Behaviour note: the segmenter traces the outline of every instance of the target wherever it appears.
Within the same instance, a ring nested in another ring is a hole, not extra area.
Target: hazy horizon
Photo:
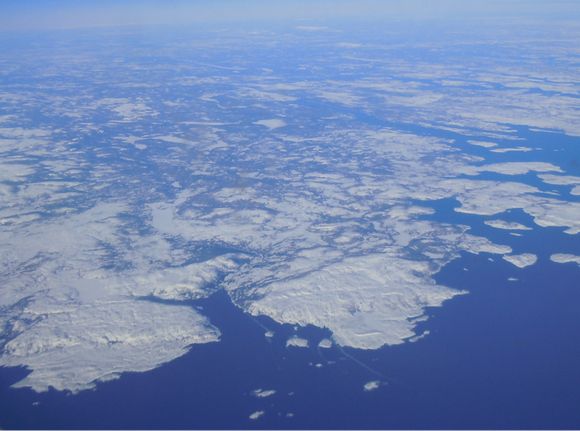
[[[355,1],[351,0],[279,1],[252,0],[246,1],[219,0],[210,2],[205,0],[164,2],[157,0],[142,1],[138,2],[133,0],[76,2],[68,0],[39,1],[35,0],[5,1],[0,6],[0,31],[10,31],[110,27],[136,25],[151,25],[241,22],[285,22],[290,23],[302,21],[320,22],[338,20],[397,20],[408,21],[494,19],[526,19],[543,20],[552,18],[574,20],[578,14],[577,3],[569,0],[546,2],[535,0],[492,1],[470,0],[443,0],[436,2],[420,0],[367,0]]]

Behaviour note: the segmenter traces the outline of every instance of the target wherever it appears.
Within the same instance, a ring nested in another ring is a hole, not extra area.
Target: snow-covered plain
[[[570,196],[578,195],[578,177],[565,174],[565,167],[539,160],[512,161],[513,152],[531,158],[540,151],[528,152],[512,125],[553,129],[578,137],[577,102],[562,77],[539,84],[534,63],[510,78],[506,68],[481,70],[480,79],[503,84],[503,91],[491,89],[476,98],[461,90],[460,77],[432,74],[418,76],[416,68],[401,63],[387,75],[378,59],[342,58],[351,71],[363,70],[362,78],[330,79],[320,67],[304,61],[307,79],[299,80],[262,69],[269,79],[242,67],[183,63],[183,69],[168,70],[161,65],[147,65],[168,79],[146,78],[127,62],[127,78],[141,81],[104,83],[87,65],[101,66],[114,75],[113,64],[86,57],[87,63],[77,63],[74,51],[65,64],[53,63],[46,75],[30,67],[31,78],[50,81],[51,91],[20,92],[16,87],[0,86],[2,109],[13,114],[0,117],[0,366],[25,366],[32,372],[15,384],[43,392],[51,387],[76,392],[128,372],[150,370],[185,353],[192,345],[219,341],[220,332],[201,311],[180,302],[205,298],[221,289],[238,308],[253,316],[267,316],[278,323],[325,328],[332,334],[317,347],[343,346],[368,350],[422,339],[430,331],[417,332],[417,323],[426,320],[425,308],[441,306],[466,291],[435,283],[435,274],[463,253],[495,254],[521,268],[536,262],[534,253],[512,254],[511,246],[472,234],[468,226],[438,220],[436,200],[452,199],[457,213],[470,215],[494,228],[528,232],[533,227],[503,220],[502,212],[522,210],[538,228],[552,227],[571,235],[580,234],[580,202],[525,182],[524,176],[538,175],[541,184],[573,186]],[[392,120],[452,132],[468,140],[464,149],[452,139],[357,119],[360,112],[380,118],[391,111]],[[51,80],[61,66],[83,78],[60,87]],[[554,95],[521,91],[523,85],[549,86]],[[309,347],[311,342],[298,335],[287,340],[287,347]],[[29,120],[39,105],[48,119],[33,127]],[[553,262],[579,262],[576,255],[554,254]],[[364,45],[332,41],[344,53]],[[444,92],[424,87],[425,78],[444,86]],[[311,106],[313,100],[327,108],[324,118]],[[97,84],[102,91],[90,93],[86,82]],[[273,396],[273,390],[261,390],[255,397]],[[175,91],[169,96],[159,90],[165,85]],[[259,409],[249,417],[256,420],[265,413]],[[324,39],[326,31],[308,31]],[[516,141],[507,148],[495,142]],[[480,153],[493,154],[493,163]],[[369,381],[368,391],[380,384]],[[257,46],[269,47],[264,39]]]

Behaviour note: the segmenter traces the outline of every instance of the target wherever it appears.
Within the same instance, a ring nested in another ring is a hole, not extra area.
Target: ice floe
[[[377,389],[381,386],[381,382],[377,380],[373,380],[368,382],[363,385],[363,389],[366,393],[367,392],[373,391]]]
[[[576,196],[580,196],[580,177],[575,176],[557,175],[546,174],[537,176],[544,182],[548,184],[559,185],[569,185],[574,187],[570,190],[570,194]]]
[[[430,330],[426,330],[422,333],[409,338],[408,341],[411,342],[416,342],[422,339],[427,336],[431,333]]]
[[[495,143],[487,141],[472,140],[468,140],[467,142],[472,145],[487,148],[492,148],[497,146],[497,143]]]
[[[529,147],[525,147],[520,146],[516,147],[500,148],[496,148],[489,150],[492,152],[499,153],[520,152],[528,152],[533,151],[533,149]]]
[[[264,410],[259,410],[250,414],[249,417],[250,420],[257,420],[266,414]]]
[[[266,398],[274,395],[278,391],[274,390],[257,389],[251,392],[254,397],[261,398]]]
[[[528,266],[535,264],[537,260],[537,256],[533,254],[529,253],[523,253],[525,254],[513,255],[503,255],[503,259],[519,268],[524,268]]]
[[[490,172],[508,175],[521,175],[530,172],[563,172],[560,168],[550,163],[542,162],[506,162],[504,163],[500,163],[477,166],[471,166],[463,168],[461,172],[471,175],[475,175],[484,172]]]
[[[309,347],[309,342],[307,339],[296,336],[292,336],[294,337],[289,338],[286,343],[286,347],[290,347],[307,348]]]
[[[559,185],[580,185],[580,177],[574,176],[561,175],[545,174],[541,174],[537,176],[544,182],[548,184]]]
[[[553,254],[550,256],[550,260],[556,263],[576,263],[580,266],[580,256],[579,256],[572,254],[560,253],[556,253],[558,254]]]
[[[331,339],[323,339],[318,343],[318,347],[326,349],[331,348],[333,344]]]
[[[517,222],[510,222],[502,220],[497,219],[493,220],[487,220],[483,222],[489,226],[497,229],[508,230],[531,230],[532,228]]]

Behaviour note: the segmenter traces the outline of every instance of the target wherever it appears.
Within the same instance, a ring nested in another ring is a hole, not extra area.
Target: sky
[[[0,5],[0,31],[58,29],[134,25],[206,23],[218,22],[287,21],[322,21],[346,19],[417,20],[427,20],[483,18],[514,18],[533,17],[545,19],[549,17],[572,17],[576,20],[580,14],[580,2],[573,0],[429,0],[211,0],[140,0],[85,0],[81,1],[65,0],[1,0]]]

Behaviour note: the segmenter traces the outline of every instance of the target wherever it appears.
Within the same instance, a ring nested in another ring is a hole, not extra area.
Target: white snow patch
[[[420,334],[415,336],[408,339],[409,342],[416,342],[422,339],[430,334],[430,332],[429,330],[425,330],[424,332]]]
[[[572,254],[560,253],[556,253],[558,254],[552,254],[549,259],[556,263],[575,263],[579,265],[580,265],[580,256],[579,256]]]
[[[519,146],[519,147],[499,148],[492,149],[489,151],[496,153],[520,152],[529,152],[534,150],[532,148]]]
[[[277,391],[275,390],[255,389],[257,390],[252,391],[252,395],[255,397],[260,398],[266,398],[276,394]]]
[[[533,254],[529,253],[525,253],[518,255],[503,255],[503,259],[511,263],[519,268],[524,268],[532,265],[537,262],[537,256]]]
[[[580,177],[574,176],[559,175],[547,174],[542,174],[537,176],[544,182],[548,184],[557,185],[580,185]]]
[[[263,126],[271,130],[277,129],[280,128],[284,127],[288,124],[283,120],[279,119],[263,119],[265,120],[261,120],[254,122],[254,124]]]
[[[506,162],[504,163],[500,163],[477,166],[466,166],[461,169],[460,172],[470,175],[476,175],[482,172],[490,172],[508,175],[521,175],[530,172],[562,172],[560,168],[550,163],[542,162]]]
[[[289,338],[286,343],[286,347],[290,347],[307,348],[309,347],[309,341],[306,339],[296,336],[292,336],[294,337]]]
[[[377,380],[373,380],[368,382],[363,385],[363,390],[367,392],[373,391],[377,389],[381,386],[381,382]]]
[[[30,387],[39,392],[47,391],[50,387],[75,392],[94,387],[96,382],[110,380],[127,371],[148,371],[186,353],[191,344],[219,341],[219,331],[191,307],[165,305],[146,301],[119,300],[113,302],[103,301],[83,306],[68,305],[59,307],[59,311],[47,314],[30,310],[28,316],[42,319],[32,327],[7,343],[0,361],[1,366],[15,366],[24,365],[33,371],[13,387]],[[48,311],[52,305],[41,303],[41,307]]]
[[[265,411],[263,410],[258,410],[249,415],[249,419],[252,420],[256,420],[262,417],[265,413]]]
[[[467,142],[472,145],[487,148],[492,148],[497,146],[497,144],[492,142],[475,140],[468,140]]]
[[[487,220],[483,222],[489,226],[497,229],[508,230],[532,230],[532,228],[516,222],[510,222],[502,220],[496,220]]]

